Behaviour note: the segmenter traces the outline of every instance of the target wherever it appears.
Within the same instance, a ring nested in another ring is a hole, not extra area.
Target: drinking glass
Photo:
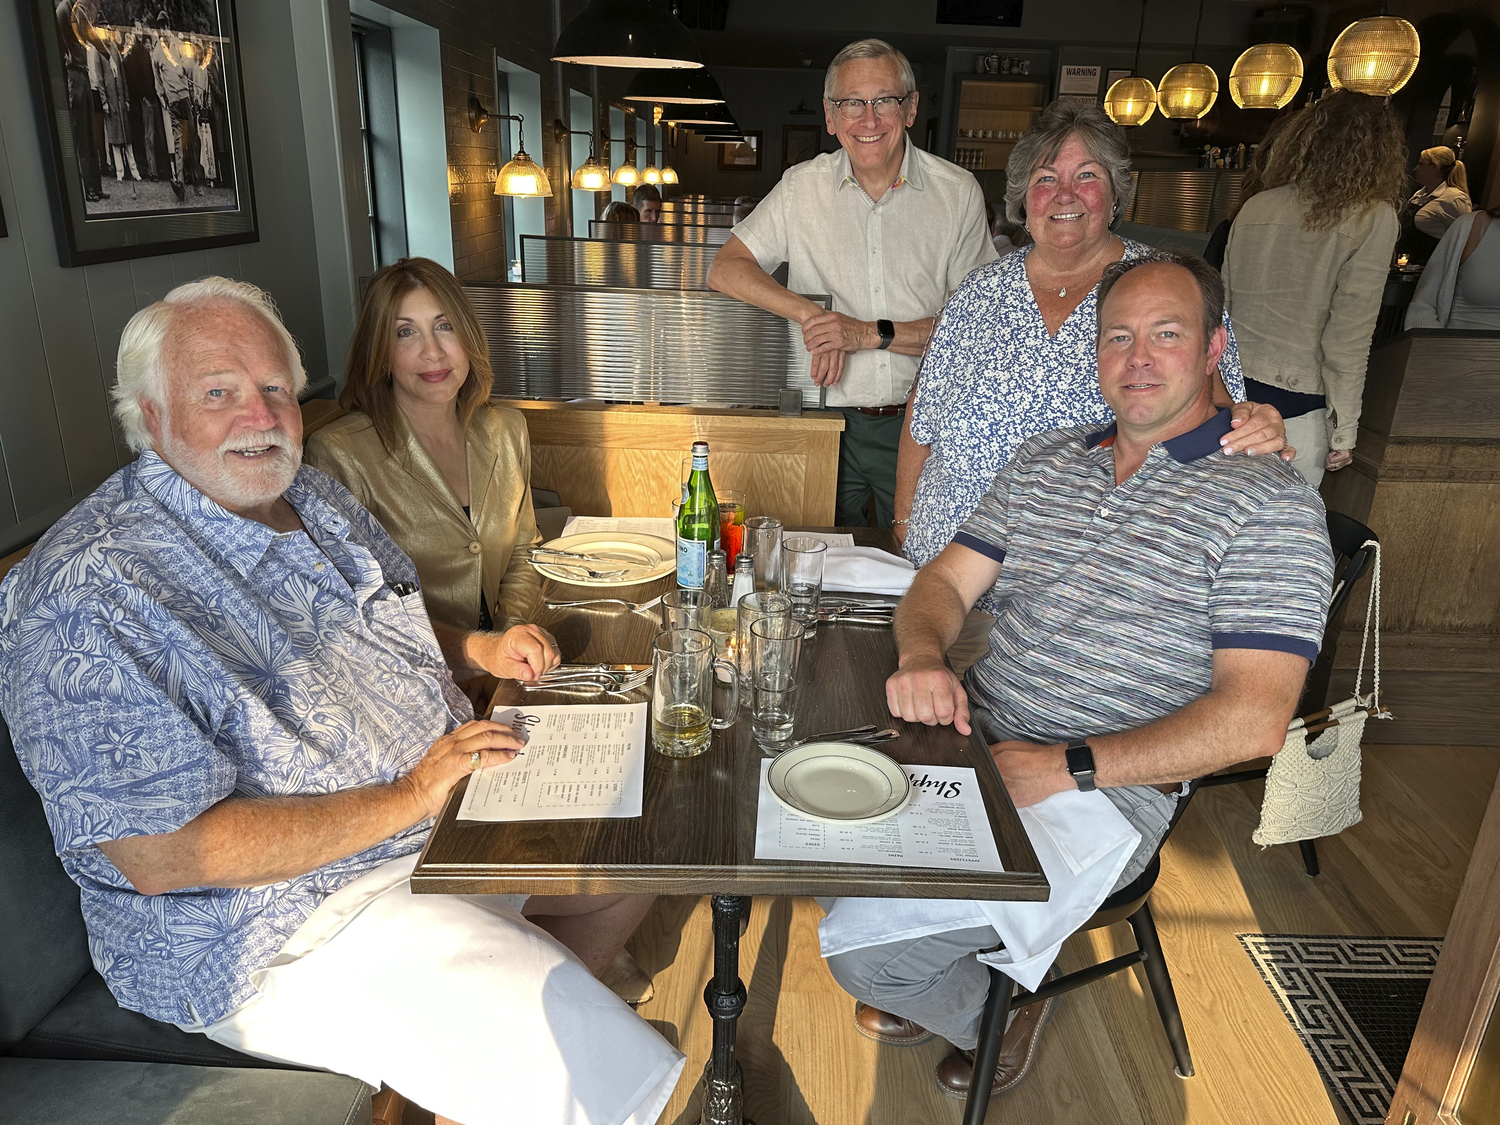
[[[764,618],[775,618],[787,621],[791,620],[791,602],[787,596],[776,591],[768,590],[745,595],[737,607],[738,618],[737,623],[736,650],[742,682],[748,682],[751,675],[751,637],[750,630],[753,623]]]
[[[653,644],[652,735],[653,748],[667,756],[678,758],[697,756],[709,748],[711,730],[721,730],[733,725],[739,707],[739,683],[737,670],[733,664],[713,658],[713,642],[707,633],[695,630],[675,629],[659,633]],[[714,682],[719,673],[724,673],[731,692],[727,718],[713,719]]]
[[[791,739],[794,724],[798,683],[798,665],[805,629],[800,622],[778,617],[766,617],[751,623],[751,647],[752,731],[757,742],[764,748],[773,750]]]
[[[708,634],[710,626],[711,602],[708,594],[705,590],[675,589],[665,594],[662,599],[662,622],[664,630],[697,630]]]
[[[715,493],[719,508],[721,547],[725,554],[728,572],[733,573],[737,557],[743,546],[744,536],[746,494],[742,489],[718,488]]]
[[[783,525],[781,521],[769,516],[758,516],[746,520],[744,526],[745,541],[741,549],[751,551],[755,564],[755,587],[757,591],[777,589]]]
[[[827,546],[824,540],[812,537],[798,536],[783,539],[780,583],[781,591],[791,599],[793,619],[803,623],[809,636],[816,630],[818,606],[822,589]]]
[[[735,651],[738,622],[738,611],[733,608],[714,608],[711,613],[709,631],[714,643],[715,657],[735,661]]]

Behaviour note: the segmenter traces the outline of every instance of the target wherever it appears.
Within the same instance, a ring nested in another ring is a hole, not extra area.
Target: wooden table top
[[[1045,900],[1049,887],[982,737],[894,719],[885,706],[884,683],[897,661],[890,628],[822,625],[802,653],[804,680],[793,737],[873,723],[897,727],[903,736],[879,748],[903,764],[974,767],[1005,873],[996,874],[916,868],[755,859],[754,850],[760,766],[764,756],[751,735],[747,700],[733,728],[714,732],[711,750],[693,759],[670,759],[647,748],[642,817],[633,818],[497,823],[456,821],[463,785],[457,787],[433,830],[411,879],[418,893],[626,893],[841,896]],[[617,606],[544,611],[537,621],[555,634],[566,662],[617,661],[648,662],[658,619]],[[501,681],[494,705],[577,703],[586,698],[574,693],[523,692],[514,681]],[[602,595],[643,602],[675,584],[671,577]],[[600,596],[600,591],[548,581],[543,590],[548,601]],[[859,544],[894,549],[889,532],[849,528]],[[605,697],[611,702],[650,700],[650,685],[627,697]]]

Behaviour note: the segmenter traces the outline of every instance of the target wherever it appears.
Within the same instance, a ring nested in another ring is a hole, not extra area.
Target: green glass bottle
[[[708,469],[708,442],[698,441],[692,445],[692,469],[683,494],[676,527],[677,566],[678,585],[683,588],[702,589],[705,583],[707,555],[710,550],[718,549],[720,532],[718,506]]]

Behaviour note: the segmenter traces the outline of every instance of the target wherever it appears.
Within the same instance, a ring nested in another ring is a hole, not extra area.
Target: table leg
[[[714,940],[714,976],[705,989],[704,998],[713,1021],[713,1041],[712,1056],[705,1068],[702,1125],[754,1125],[743,1116],[742,1072],[735,1055],[737,1021],[746,1003],[746,990],[739,976],[739,948],[741,920],[749,914],[750,900],[747,896],[716,895],[711,898]]]

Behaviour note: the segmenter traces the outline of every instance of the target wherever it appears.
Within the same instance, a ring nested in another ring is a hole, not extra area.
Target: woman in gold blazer
[[[536,609],[541,579],[527,561],[527,550],[540,541],[530,496],[530,451],[526,421],[518,412],[489,405],[491,374],[484,333],[456,278],[435,261],[406,258],[377,272],[370,284],[351,346],[340,404],[352,412],[309,437],[304,459],[342,482],[375,516],[416,565],[431,620],[461,630],[508,629],[528,621]]]

